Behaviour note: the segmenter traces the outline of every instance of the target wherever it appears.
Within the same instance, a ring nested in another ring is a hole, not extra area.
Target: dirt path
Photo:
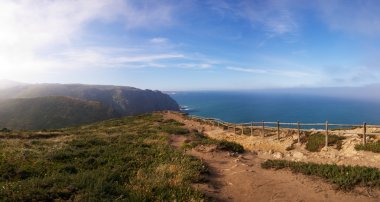
[[[196,187],[207,195],[219,201],[343,201],[347,202],[356,201],[379,201],[380,194],[379,190],[369,190],[362,188],[358,188],[350,192],[336,191],[332,185],[318,178],[296,174],[286,170],[266,170],[261,168],[261,164],[265,159],[253,152],[247,152],[241,155],[233,155],[227,152],[220,151],[216,151],[212,148],[199,147],[186,152],[205,161],[210,170],[210,174],[207,178],[209,183],[203,184],[195,184]],[[179,148],[182,143],[186,140],[186,136],[178,136],[174,135],[170,137],[172,145]],[[187,127],[191,128],[204,127],[207,131],[209,126],[199,126],[192,122],[186,122]],[[165,118],[177,118],[169,116]]]
[[[379,191],[369,191],[365,189],[359,188],[351,192],[336,191],[333,186],[315,177],[306,176],[299,174],[294,174],[289,171],[283,170],[266,170],[261,168],[261,163],[265,160],[260,158],[252,152],[248,152],[241,155],[235,156],[227,152],[219,151],[215,151],[211,148],[194,148],[187,153],[203,160],[208,166],[210,170],[210,175],[206,177],[209,182],[205,184],[196,184],[195,186],[207,195],[219,201],[314,201],[343,201],[347,202],[362,201],[379,201]],[[183,136],[171,136],[171,141],[174,147],[179,147],[187,138]]]

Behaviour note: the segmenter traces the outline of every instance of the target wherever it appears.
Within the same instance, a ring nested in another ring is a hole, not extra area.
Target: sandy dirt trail
[[[287,170],[266,170],[261,168],[261,164],[266,159],[261,157],[254,152],[247,152],[241,155],[237,155],[221,151],[215,151],[213,148],[199,147],[186,152],[205,161],[210,170],[210,175],[207,176],[208,182],[204,184],[199,184],[193,185],[207,195],[219,201],[303,201],[307,202],[312,201],[343,201],[347,202],[356,201],[380,201],[380,193],[378,189],[372,190],[361,188],[357,188],[350,192],[336,191],[332,185],[317,177],[305,176],[301,174],[295,174]],[[204,126],[204,131],[213,130],[210,126],[206,126],[201,125],[196,122],[185,120],[175,114],[166,114],[164,118],[173,119],[185,123],[187,127],[196,129]],[[173,146],[178,147],[186,140],[185,136],[174,135],[170,137]]]

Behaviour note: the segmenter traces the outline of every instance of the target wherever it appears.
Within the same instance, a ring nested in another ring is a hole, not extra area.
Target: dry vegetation
[[[380,153],[380,141],[375,141],[377,142],[373,142],[365,144],[359,144],[355,146],[355,149],[358,150],[369,151],[377,153]]]

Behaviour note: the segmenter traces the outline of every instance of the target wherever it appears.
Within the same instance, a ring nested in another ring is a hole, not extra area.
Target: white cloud
[[[176,64],[175,66],[186,69],[209,69],[213,67],[213,64],[207,63],[203,63],[201,62],[197,63],[193,63],[189,62],[191,63],[184,63]]]
[[[226,69],[240,72],[254,73],[261,74],[269,73],[268,70],[264,69],[249,68],[233,67],[226,67]]]
[[[278,75],[287,77],[300,78],[305,77],[312,76],[312,74],[307,72],[291,70],[282,70],[270,68],[261,68],[263,69],[255,68],[251,68],[233,67],[226,67],[226,69],[234,71],[249,73],[259,74]]]
[[[379,13],[380,1],[365,1],[355,0],[348,2],[343,0],[339,0],[329,1],[319,0],[316,7],[322,19],[332,30],[337,31],[341,31],[349,33],[355,33],[364,35],[368,36],[377,37],[380,33],[380,11]]]
[[[219,0],[208,0],[212,9],[224,16],[234,17],[238,17],[249,20],[254,27],[264,28],[269,36],[293,35],[297,35],[302,28],[302,20],[305,15],[314,15],[319,18],[330,28],[334,31],[341,31],[349,33],[353,33],[376,37],[380,34],[380,11],[379,13],[380,2],[375,0],[371,1],[353,0],[349,2],[345,0],[318,0],[314,1],[306,0],[271,0],[261,1],[241,0],[237,1]]]
[[[167,38],[159,37],[155,37],[157,38],[152,38],[150,41],[151,43],[156,44],[163,44],[168,42],[169,40]]]
[[[283,1],[274,1],[270,0],[268,1],[259,2],[249,1],[244,1],[243,6],[243,13],[244,17],[248,18],[252,23],[257,24],[264,26],[269,36],[272,36],[288,34],[293,34],[297,32],[298,28],[298,24],[294,16],[290,6],[289,2]]]
[[[52,55],[50,57],[52,61],[57,61],[57,64],[53,66],[58,69],[79,68],[131,68],[154,67],[166,67],[163,62],[170,60],[177,59],[186,59],[186,55],[175,53],[146,53],[139,50],[122,49],[118,49],[102,47],[89,47],[85,49],[75,49],[58,54]]]
[[[294,12],[296,3],[293,1],[284,0],[282,1],[271,0],[263,1],[259,1],[241,0],[237,2],[231,2],[223,0],[209,0],[209,2],[211,9],[216,11],[222,15],[231,17],[236,18],[241,18],[247,20],[251,23],[254,28],[259,27],[260,29],[264,29],[269,38],[272,37],[286,35],[292,35],[297,34],[299,29],[298,22],[296,19],[295,12]]]
[[[145,0],[143,1],[139,0],[134,1],[128,1],[123,8],[123,13],[125,16],[126,24],[127,28],[147,28],[149,29],[162,26],[167,26],[173,24],[175,21],[173,15],[176,11],[176,8],[173,3],[163,0],[164,1],[150,0]]]
[[[169,3],[153,1],[113,0],[61,0],[57,1],[45,0],[41,0],[37,1],[33,0],[1,0],[0,6],[0,77],[13,79],[17,79],[21,77],[28,77],[30,73],[36,73],[59,68],[81,68],[89,64],[95,64],[100,60],[106,63],[112,63],[118,59],[122,63],[146,60],[152,61],[179,57],[181,56],[169,53],[151,53],[141,52],[140,55],[129,55],[124,51],[124,57],[119,56],[115,58],[113,50],[117,52],[116,48],[105,52],[89,49],[93,47],[81,48],[75,48],[77,42],[86,40],[87,34],[87,27],[91,22],[102,23],[117,22],[123,24],[126,30],[133,29],[153,29],[157,27],[170,25],[173,21],[173,12],[176,10]],[[66,55],[70,52],[77,53],[77,56],[71,55]],[[106,49],[106,46],[100,49]],[[63,59],[71,59],[66,61]]]

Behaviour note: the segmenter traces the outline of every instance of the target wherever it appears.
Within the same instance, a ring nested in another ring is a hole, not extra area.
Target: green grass
[[[42,97],[18,99],[0,100],[0,126],[12,129],[13,130],[31,130],[54,129],[66,127],[70,127],[92,123],[117,117],[121,117],[116,112],[100,103],[101,102],[82,100],[70,97],[58,96],[53,96],[49,97]]]
[[[186,128],[182,127],[185,125],[183,124],[178,122],[172,119],[168,120],[166,120],[160,123],[160,124],[159,128],[163,131],[170,134],[181,135],[188,134],[190,131]]]
[[[267,169],[283,169],[287,168],[296,173],[301,173],[307,175],[317,176],[327,180],[329,182],[337,185],[338,189],[347,190],[352,190],[355,186],[376,187],[380,187],[380,173],[378,169],[369,167],[355,166],[340,166],[333,164],[322,164],[299,162],[295,162],[283,160],[268,160],[261,164],[262,168]]]
[[[190,135],[189,133],[190,141],[184,144],[183,147],[186,148],[194,148],[198,146],[199,145],[216,145],[217,147],[217,149],[227,151],[239,153],[243,153],[245,151],[243,146],[239,144],[234,142],[230,142],[225,140],[218,140],[209,138],[204,135],[203,134],[196,131],[195,132],[193,131]]]
[[[28,132],[27,138],[18,138],[25,136],[13,131],[10,135],[16,138],[8,139],[0,139],[0,201],[57,201],[64,200],[87,201],[111,201],[115,200],[126,201],[196,201],[203,200],[205,196],[191,187],[191,183],[200,182],[204,179],[203,174],[207,172],[207,168],[202,161],[174,149],[168,143],[168,134],[184,132],[176,129],[182,125],[172,120],[165,122],[160,115],[154,114],[147,115],[111,120],[85,126],[60,130],[62,136],[46,138],[37,132]]]
[[[377,141],[375,142],[363,144],[359,144],[355,145],[355,149],[358,150],[369,151],[377,153],[380,153],[380,141]]]
[[[315,133],[317,134],[312,134],[306,137],[306,146],[305,148],[309,151],[314,152],[319,152],[325,145],[325,135],[320,133]],[[340,136],[334,135],[329,135],[328,138],[328,145],[331,146],[335,145],[337,149],[340,149],[342,145],[342,140],[346,138]]]

